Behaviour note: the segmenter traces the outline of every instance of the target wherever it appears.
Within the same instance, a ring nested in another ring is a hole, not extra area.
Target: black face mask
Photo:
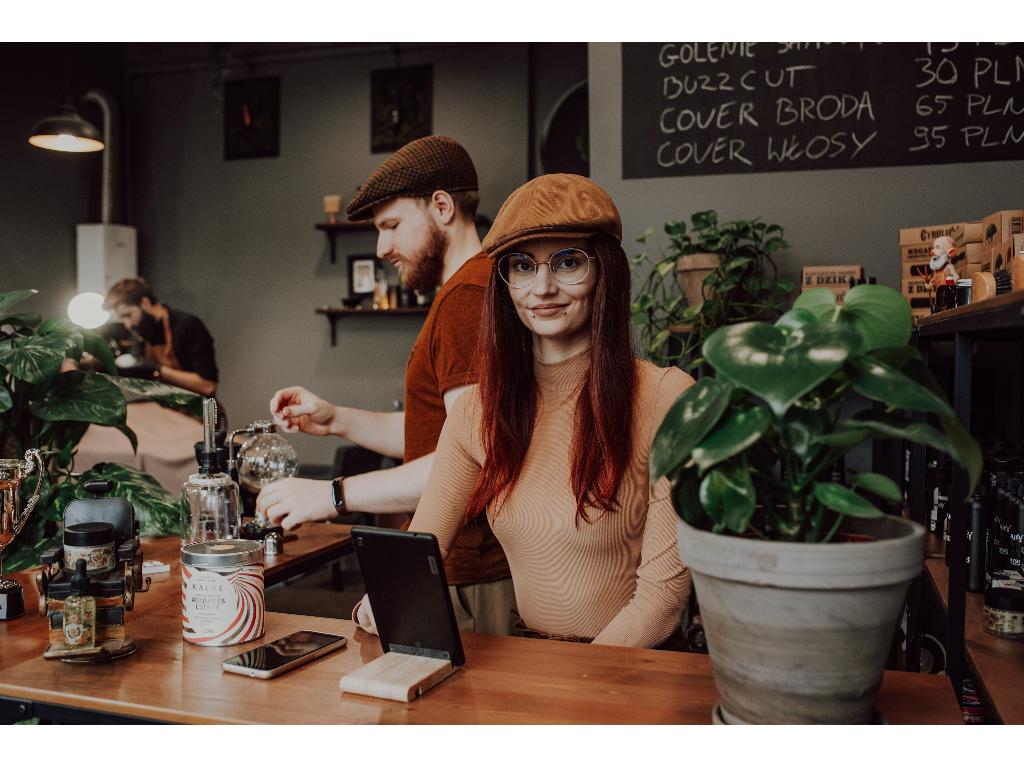
[[[141,318],[133,329],[143,340],[154,346],[159,346],[165,344],[165,335],[162,323],[144,311],[143,310]]]

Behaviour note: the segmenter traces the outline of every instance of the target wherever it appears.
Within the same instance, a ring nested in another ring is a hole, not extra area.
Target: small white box
[[[76,226],[77,252],[77,281],[78,293],[90,291],[105,296],[108,288],[120,279],[137,276],[137,232],[134,227],[108,224],[80,224]]]

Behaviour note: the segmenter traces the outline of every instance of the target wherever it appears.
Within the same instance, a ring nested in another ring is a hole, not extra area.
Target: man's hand
[[[270,401],[270,411],[274,421],[281,430],[292,433],[300,431],[309,434],[323,436],[332,434],[331,428],[336,416],[335,406],[302,387],[295,386],[282,389],[276,392]]]
[[[258,496],[256,501],[257,511],[265,516],[275,525],[280,524],[286,531],[295,528],[306,522],[315,522],[328,520],[336,516],[330,481],[304,479],[291,477],[275,481],[264,487]]]

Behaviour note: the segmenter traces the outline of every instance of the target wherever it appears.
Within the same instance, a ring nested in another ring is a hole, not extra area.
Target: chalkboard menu
[[[632,178],[1006,160],[1024,158],[1024,43],[623,43],[622,48],[623,88],[623,177]]]

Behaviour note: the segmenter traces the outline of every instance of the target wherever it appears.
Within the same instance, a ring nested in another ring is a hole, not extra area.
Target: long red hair
[[[576,407],[571,452],[570,482],[576,501],[576,523],[589,520],[584,507],[588,504],[606,509],[616,509],[615,496],[631,457],[636,375],[629,322],[630,274],[627,257],[618,241],[604,234],[592,237],[586,251],[596,258],[597,279],[591,314],[590,368],[585,376]],[[479,384],[482,407],[481,434],[485,460],[466,511],[467,517],[475,517],[491,501],[500,504],[516,484],[531,441],[539,395],[535,377],[532,333],[520,322],[506,286],[495,270],[488,285],[480,336],[481,375]]]

